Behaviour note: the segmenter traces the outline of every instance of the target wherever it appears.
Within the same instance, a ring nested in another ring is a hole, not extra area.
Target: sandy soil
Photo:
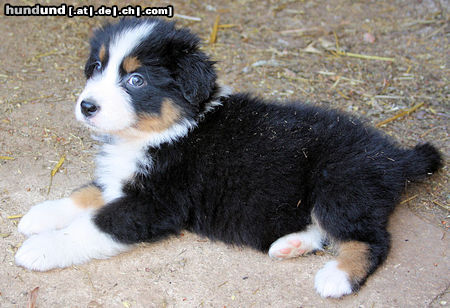
[[[36,304],[40,307],[267,307],[398,307],[449,306],[450,267],[447,228],[449,221],[449,166],[422,184],[408,187],[402,203],[391,219],[393,246],[387,262],[370,278],[360,292],[339,300],[321,299],[313,290],[313,275],[331,256],[326,254],[279,262],[251,249],[227,246],[187,233],[156,244],[142,244],[133,251],[112,259],[45,273],[30,272],[14,265],[14,254],[24,238],[17,231],[17,220],[8,217],[23,214],[34,204],[43,200],[60,198],[92,178],[95,147],[87,131],[76,122],[73,115],[73,105],[84,84],[82,70],[88,50],[87,42],[92,28],[106,22],[106,18],[24,17],[4,17],[2,4],[0,16],[0,150],[0,307],[25,307],[34,288],[39,287]],[[448,2],[444,0],[378,1],[285,1],[265,3],[245,0],[221,5],[209,1],[171,2],[176,13],[202,18],[199,22],[174,17],[180,25],[190,27],[207,42],[216,16],[220,14],[220,23],[235,26],[219,30],[217,44],[205,44],[204,48],[216,61],[221,79],[237,91],[251,91],[266,97],[280,99],[296,99],[328,105],[364,116],[373,124],[389,118],[406,108],[424,103],[416,112],[380,127],[406,147],[427,139],[440,148],[448,159],[450,144],[448,136],[449,104],[449,34]],[[330,52],[336,45],[336,38],[340,48],[352,53],[395,58],[395,62],[340,56]],[[64,154],[67,159],[55,176],[49,193],[50,172]],[[34,2],[26,0],[11,2],[17,5],[30,5]]]

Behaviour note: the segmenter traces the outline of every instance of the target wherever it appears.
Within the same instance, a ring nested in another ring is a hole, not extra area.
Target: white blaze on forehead
[[[118,80],[119,76],[119,72],[120,66],[124,58],[130,54],[134,48],[136,48],[144,39],[150,33],[154,26],[154,23],[143,23],[136,27],[128,28],[121,32],[115,35],[109,46],[109,59],[105,73],[107,76],[112,75]]]
[[[78,100],[76,107],[76,116],[78,120],[85,122],[97,130],[105,132],[109,132],[121,130],[130,126],[136,121],[136,116],[133,110],[131,99],[127,92],[120,84],[120,66],[122,62],[151,32],[156,23],[143,23],[132,27],[125,28],[120,32],[116,33],[113,37],[108,47],[109,54],[108,63],[105,63],[105,68],[100,74],[96,74],[88,80],[86,85]],[[91,118],[86,119],[81,112],[80,104],[84,100],[89,101],[96,104],[100,107],[99,112]]]

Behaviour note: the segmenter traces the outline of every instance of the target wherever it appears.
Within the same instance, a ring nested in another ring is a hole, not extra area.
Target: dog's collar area
[[[226,101],[229,96],[230,96],[232,92],[232,88],[227,86],[221,85],[217,86],[218,89],[216,93],[208,102],[204,104],[203,109],[204,110],[200,112],[196,118],[196,122],[200,121],[205,118],[205,115],[213,111],[218,107],[222,106]]]

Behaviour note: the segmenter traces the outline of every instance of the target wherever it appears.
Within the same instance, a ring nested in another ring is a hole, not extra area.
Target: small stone
[[[365,42],[372,43],[376,42],[375,41],[375,39],[374,35],[373,35],[370,33],[365,33],[363,38]]]

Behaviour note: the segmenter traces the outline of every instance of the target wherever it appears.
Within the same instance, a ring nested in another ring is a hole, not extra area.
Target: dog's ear
[[[166,59],[169,67],[170,67],[174,78],[180,88],[185,99],[194,106],[198,106],[210,97],[214,91],[217,77],[214,68],[215,62],[211,61],[198,47],[200,41],[198,37],[186,29],[179,29],[171,34],[167,47]]]
[[[194,53],[186,52],[178,55],[177,63],[177,67],[175,71],[175,79],[181,90],[185,99],[192,104],[197,106],[209,98],[215,89],[216,75],[214,68],[214,61],[209,61],[207,56],[201,52],[195,51]]]

